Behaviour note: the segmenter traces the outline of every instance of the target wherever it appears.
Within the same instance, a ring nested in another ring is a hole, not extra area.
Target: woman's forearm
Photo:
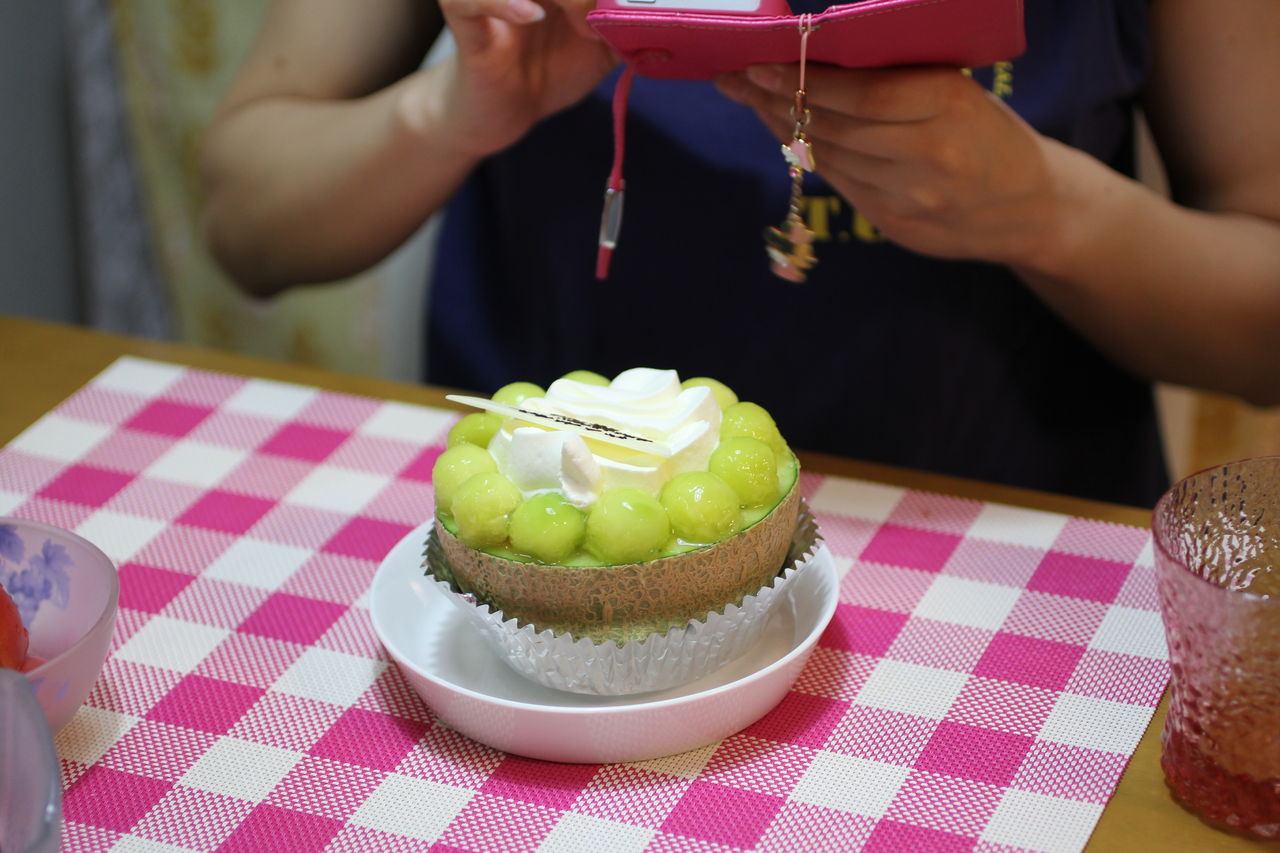
[[[1082,153],[1048,141],[1062,194],[1055,240],[1014,267],[1042,298],[1112,357],[1139,374],[1156,379],[1235,394],[1260,404],[1280,403],[1280,372],[1275,368],[1280,339],[1280,223],[1264,215],[1230,211],[1208,212],[1182,207],[1142,185],[1113,172]]]
[[[242,103],[217,118],[206,135],[202,166],[206,197],[203,225],[207,242],[219,262],[245,290],[266,296],[294,284],[337,279],[365,269],[395,249],[443,204],[474,166],[477,158],[450,138],[440,105],[447,67],[439,63],[362,99],[327,100],[290,96],[269,96]]]

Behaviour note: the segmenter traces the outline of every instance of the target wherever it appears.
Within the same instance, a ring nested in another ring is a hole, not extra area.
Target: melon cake
[[[432,574],[519,624],[599,642],[639,640],[720,612],[769,584],[784,569],[795,537],[800,504],[797,461],[768,412],[755,403],[742,401],[723,383],[704,377],[681,380],[674,370],[632,368],[611,379],[578,370],[542,388],[526,381],[506,385],[490,398],[456,398],[483,410],[465,415],[449,432],[448,447],[434,465],[435,533],[443,558]]]

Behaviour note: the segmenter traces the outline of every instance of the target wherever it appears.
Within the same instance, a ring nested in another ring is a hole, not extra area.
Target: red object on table
[[[18,609],[7,591],[0,587],[0,667],[19,670],[23,670],[27,658],[28,640],[28,633],[20,618]]]

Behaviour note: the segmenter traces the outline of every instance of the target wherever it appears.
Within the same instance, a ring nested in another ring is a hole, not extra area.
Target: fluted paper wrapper
[[[599,695],[627,695],[675,687],[707,675],[743,654],[759,639],[773,609],[801,573],[812,564],[820,539],[815,521],[803,502],[786,562],[772,580],[755,593],[745,596],[740,605],[731,603],[681,627],[619,645],[614,641],[596,642],[525,625],[457,590],[445,579],[449,577],[446,560],[433,527],[427,539],[424,568],[446,596],[483,635],[493,648],[516,672],[547,687],[579,693]]]

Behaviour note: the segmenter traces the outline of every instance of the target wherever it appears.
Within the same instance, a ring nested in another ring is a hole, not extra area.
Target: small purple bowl
[[[57,733],[81,707],[96,682],[110,646],[118,604],[119,582],[115,565],[100,549],[74,533],[38,522],[0,516],[0,582],[10,594],[29,633],[29,656],[39,663],[24,673],[53,733]]]

